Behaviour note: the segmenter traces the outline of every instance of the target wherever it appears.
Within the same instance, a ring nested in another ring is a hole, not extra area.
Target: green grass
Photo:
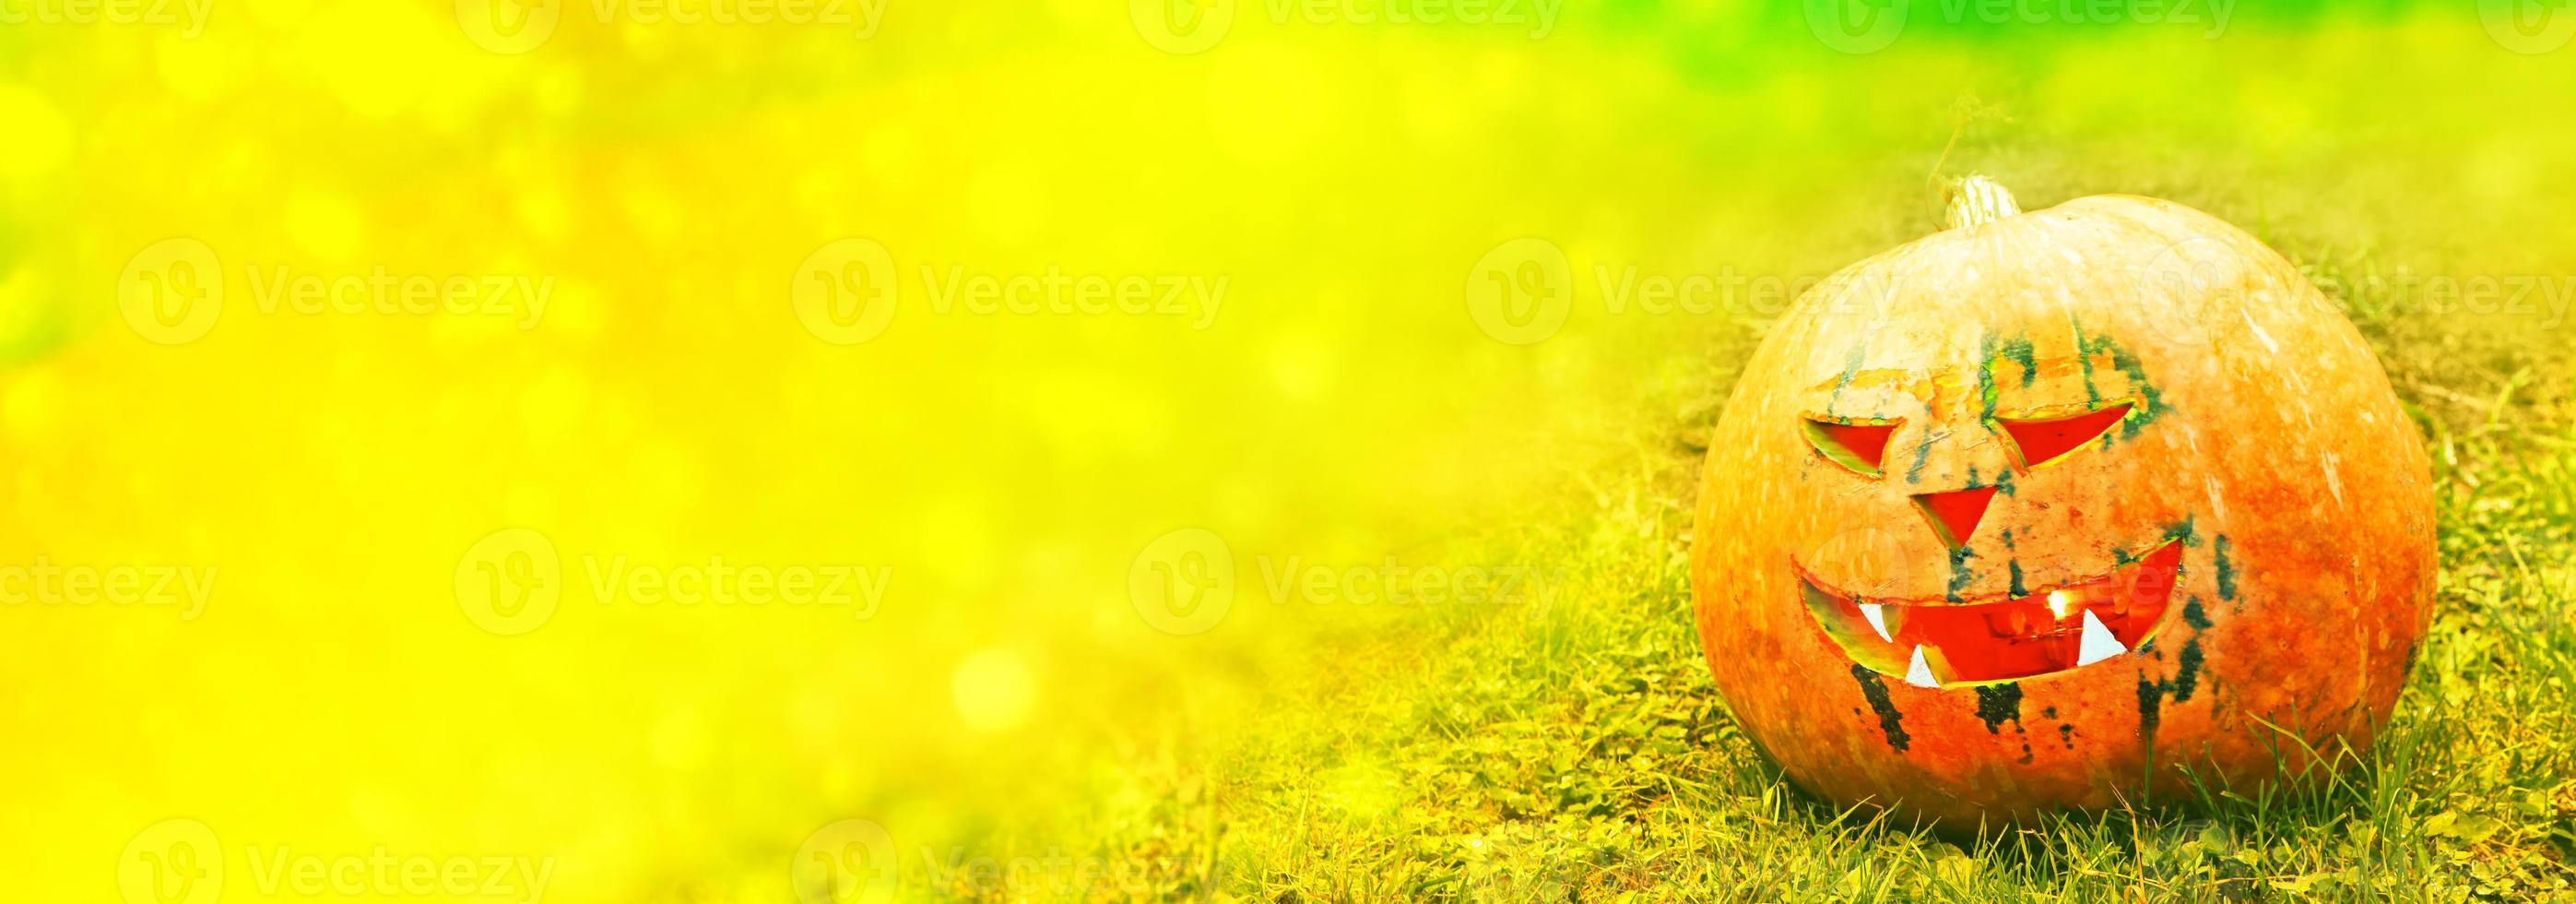
[[[2378,345],[2436,456],[2443,571],[2435,624],[2391,726],[2377,748],[2328,779],[2289,789],[2213,789],[2167,806],[2064,816],[2044,827],[1956,840],[1892,824],[1878,813],[1838,811],[1796,793],[1742,736],[1710,682],[1691,624],[1686,562],[1698,448],[1729,374],[1702,351],[1676,355],[1639,409],[1632,444],[1569,479],[1568,504],[1461,554],[1540,568],[1562,585],[1555,605],[1443,610],[1322,640],[1306,674],[1269,682],[1271,698],[1243,736],[1228,738],[1142,826],[1125,826],[1104,852],[1111,861],[1157,865],[1089,892],[1270,900],[1673,900],[2576,900],[2576,625],[2565,602],[2576,583],[2576,405],[2569,400],[2568,359],[2370,298],[2371,284],[2322,254],[2304,265],[2337,293]]]

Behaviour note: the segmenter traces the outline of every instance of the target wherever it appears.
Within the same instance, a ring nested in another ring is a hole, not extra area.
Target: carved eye
[[[2124,418],[2133,407],[2131,403],[2123,402],[2097,410],[2060,418],[2038,419],[1997,418],[1997,423],[2012,440],[2025,467],[2034,467],[2062,456],[2097,438]]]
[[[1820,454],[1850,470],[1874,478],[1882,476],[1881,462],[1890,437],[1902,422],[1898,420],[1845,422],[1841,420],[1810,417],[1803,421],[1807,438]]]

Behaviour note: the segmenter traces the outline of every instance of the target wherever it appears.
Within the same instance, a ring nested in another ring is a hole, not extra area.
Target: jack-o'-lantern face
[[[2305,768],[2281,754],[2363,746],[2392,709],[2429,613],[2434,571],[2429,467],[2419,438],[2362,338],[2292,264],[2238,228],[2167,201],[2100,195],[2025,214],[1992,182],[1963,181],[1950,228],[1851,265],[1802,295],[1765,333],[1709,437],[1693,534],[1692,585],[1704,653],[1731,715],[1798,785],[1839,803],[1890,806],[1957,828],[2182,793],[2194,779],[2245,787]]]
[[[1886,510],[1873,528],[1837,530],[1812,557],[1791,557],[1808,610],[1854,663],[1920,687],[1973,685],[2037,677],[2099,662],[2134,650],[2158,632],[2170,607],[2183,549],[2172,528],[2107,523],[2086,511],[2097,495],[2083,490],[2157,477],[2107,460],[2164,412],[2142,370],[2106,340],[2074,343],[2061,354],[2041,357],[2030,340],[1980,342],[1980,359],[1922,367],[1856,367],[1809,388],[1818,403],[1793,424],[1815,451],[1804,478]],[[1890,574],[1851,574],[1844,563],[1914,555],[1931,561]],[[2011,582],[1999,590],[1973,591],[1966,585],[1971,563],[2000,564]],[[2074,570],[2026,565],[2022,546],[2041,553],[2031,561],[2100,562],[2100,568]],[[2046,489],[2062,483],[2074,491],[2052,500]]]

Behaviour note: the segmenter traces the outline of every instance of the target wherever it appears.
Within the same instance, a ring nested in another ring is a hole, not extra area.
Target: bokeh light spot
[[[68,157],[74,141],[70,125],[55,106],[44,96],[23,85],[0,85],[0,134],[9,136],[0,142],[0,177],[23,179],[45,174],[62,164]]]
[[[303,252],[325,261],[344,261],[354,257],[363,245],[366,237],[366,219],[349,197],[336,192],[300,188],[287,201],[285,221],[290,237]]]
[[[969,656],[956,667],[952,680],[952,691],[959,716],[969,726],[982,731],[1004,731],[1023,723],[1034,707],[1036,691],[1032,672],[1019,656],[1007,650],[988,649]]]

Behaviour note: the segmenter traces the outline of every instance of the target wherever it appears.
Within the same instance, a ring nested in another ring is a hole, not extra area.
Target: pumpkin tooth
[[[1872,627],[1883,640],[1892,642],[1892,637],[1885,623],[1882,604],[1871,604],[1865,603],[1858,606],[1862,614]]]
[[[1936,688],[1940,685],[1931,673],[1922,645],[1918,644],[1914,648],[1905,681],[1914,686],[1928,688]]]
[[[2128,651],[2125,645],[2121,644],[2093,612],[2087,611],[2083,614],[2078,666],[2088,665]]]

